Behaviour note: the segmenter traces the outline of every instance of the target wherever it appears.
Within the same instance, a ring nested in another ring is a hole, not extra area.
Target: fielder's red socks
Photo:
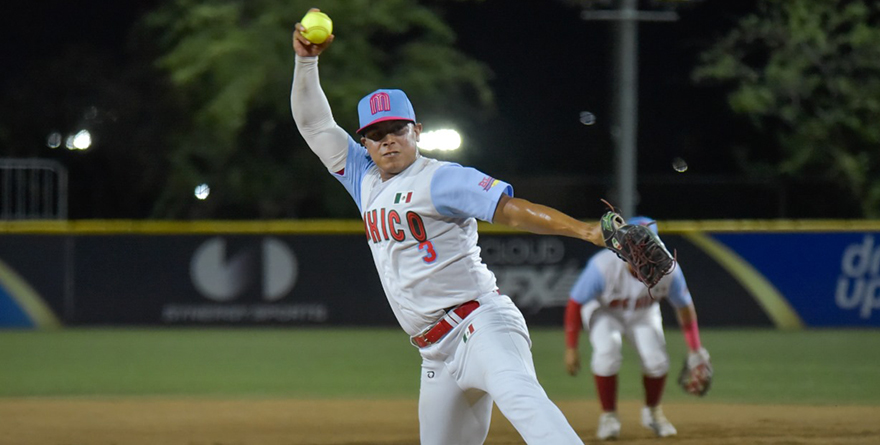
[[[653,407],[659,405],[664,390],[666,375],[655,378],[643,375],[643,383],[645,391],[645,396],[646,406]]]
[[[599,376],[594,374],[594,379],[599,399],[604,412],[612,412],[616,411],[617,379],[617,375],[607,376]]]

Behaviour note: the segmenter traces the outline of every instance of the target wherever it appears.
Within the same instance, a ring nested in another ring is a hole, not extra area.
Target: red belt
[[[480,306],[479,302],[473,300],[462,304],[449,311],[435,324],[427,329],[422,333],[411,337],[411,343],[419,348],[423,348],[435,343],[441,339],[447,334],[465,318]]]
[[[631,300],[627,299],[614,299],[607,305],[612,308],[617,308],[628,309],[630,305]],[[639,309],[650,306],[654,301],[651,297],[642,297],[636,300],[633,306],[635,309]]]

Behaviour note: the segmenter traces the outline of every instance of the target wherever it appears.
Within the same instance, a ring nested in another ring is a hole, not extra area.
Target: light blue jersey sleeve
[[[430,184],[431,197],[435,207],[440,214],[448,217],[463,218],[474,217],[483,221],[492,222],[497,205],[502,193],[513,197],[513,189],[510,184],[493,178],[475,169],[451,163],[440,167],[435,172]]]
[[[361,195],[362,181],[365,174],[369,169],[374,164],[367,151],[364,147],[356,142],[349,135],[348,140],[348,152],[345,166],[343,174],[331,173],[337,180],[342,183],[354,200],[358,207],[359,213],[363,214],[363,210],[361,207]]]
[[[571,299],[582,305],[596,299],[601,295],[605,288],[605,279],[594,257],[588,263],[586,267],[580,275],[571,290],[570,295]]]
[[[672,282],[671,283],[668,298],[671,304],[678,309],[688,306],[692,303],[692,298],[686,283],[684,275],[680,267],[677,266],[673,272]]]

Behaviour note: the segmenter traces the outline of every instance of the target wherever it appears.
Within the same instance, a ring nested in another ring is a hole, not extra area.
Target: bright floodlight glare
[[[73,138],[72,145],[72,149],[85,150],[91,146],[92,140],[91,136],[88,130],[80,130]]]
[[[210,192],[210,187],[206,184],[203,183],[195,187],[194,193],[196,198],[200,200],[205,200],[209,196]]]
[[[451,151],[460,148],[462,140],[460,135],[457,131],[450,129],[442,129],[438,130],[425,132],[420,135],[420,141],[417,146],[422,150],[429,151]]]

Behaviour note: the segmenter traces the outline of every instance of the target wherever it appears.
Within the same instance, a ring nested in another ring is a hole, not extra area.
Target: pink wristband
[[[700,349],[701,345],[698,326],[696,321],[692,321],[682,326],[682,328],[686,343],[691,351],[696,351]]]

